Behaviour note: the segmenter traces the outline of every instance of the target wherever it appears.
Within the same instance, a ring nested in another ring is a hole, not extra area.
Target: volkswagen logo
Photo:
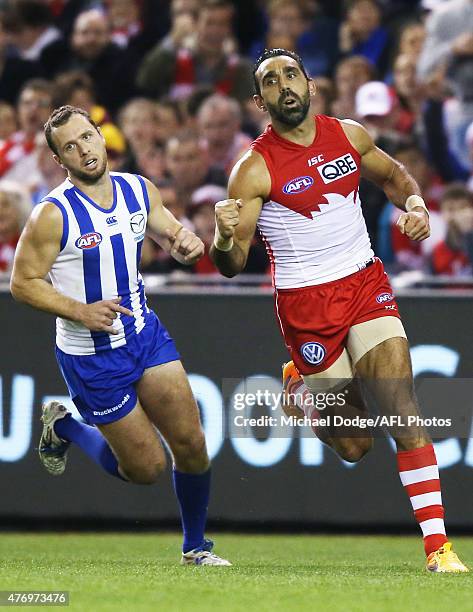
[[[306,362],[312,365],[317,365],[321,363],[324,359],[326,354],[326,350],[324,346],[317,342],[306,342],[301,346],[300,351],[302,356]]]

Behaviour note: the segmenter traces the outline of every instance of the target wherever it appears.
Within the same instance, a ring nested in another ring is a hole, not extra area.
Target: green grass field
[[[71,534],[0,534],[0,590],[68,590],[70,594],[70,609],[90,612],[103,611],[125,612],[146,611],[179,612],[209,610],[257,612],[274,611],[377,611],[429,611],[445,609],[459,611],[473,610],[473,574],[453,575],[431,575],[424,571],[420,537],[264,535],[218,534],[216,551],[232,560],[234,568],[182,567],[178,565],[180,539],[177,534]],[[473,565],[473,538],[454,538],[455,547],[467,564]]]

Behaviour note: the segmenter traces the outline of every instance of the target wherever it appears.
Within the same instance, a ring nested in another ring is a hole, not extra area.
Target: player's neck
[[[296,127],[292,127],[284,124],[273,119],[272,122],[272,126],[275,132],[281,137],[297,144],[304,146],[310,146],[314,141],[316,134],[316,123],[314,119],[314,115],[311,113],[308,114],[301,124]]]
[[[110,176],[108,166],[104,173],[98,180],[93,183],[85,182],[74,176],[69,176],[70,181],[81,191],[84,193],[99,206],[105,209],[112,208],[114,196],[113,193],[113,187]]]

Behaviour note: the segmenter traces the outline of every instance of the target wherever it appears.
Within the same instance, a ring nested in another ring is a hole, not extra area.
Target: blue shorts
[[[180,359],[180,356],[171,337],[154,312],[149,312],[144,329],[127,340],[127,344],[119,348],[106,350],[92,355],[68,355],[56,347],[56,355],[58,363],[69,390],[70,396],[84,420],[87,424],[105,424],[119,420],[129,413],[135,406],[137,402],[136,384],[142,376],[145,369]]]

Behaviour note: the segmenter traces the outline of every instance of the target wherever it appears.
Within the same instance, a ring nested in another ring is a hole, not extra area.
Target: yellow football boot
[[[287,363],[283,364],[282,371],[283,395],[282,409],[287,416],[294,416],[298,418],[304,418],[304,412],[299,405],[294,403],[294,399],[300,394],[306,391],[303,380],[294,364],[292,360]]]
[[[459,559],[452,549],[452,543],[447,542],[437,550],[430,554],[427,559],[426,569],[431,572],[444,573],[450,573],[469,572],[469,570]]]

